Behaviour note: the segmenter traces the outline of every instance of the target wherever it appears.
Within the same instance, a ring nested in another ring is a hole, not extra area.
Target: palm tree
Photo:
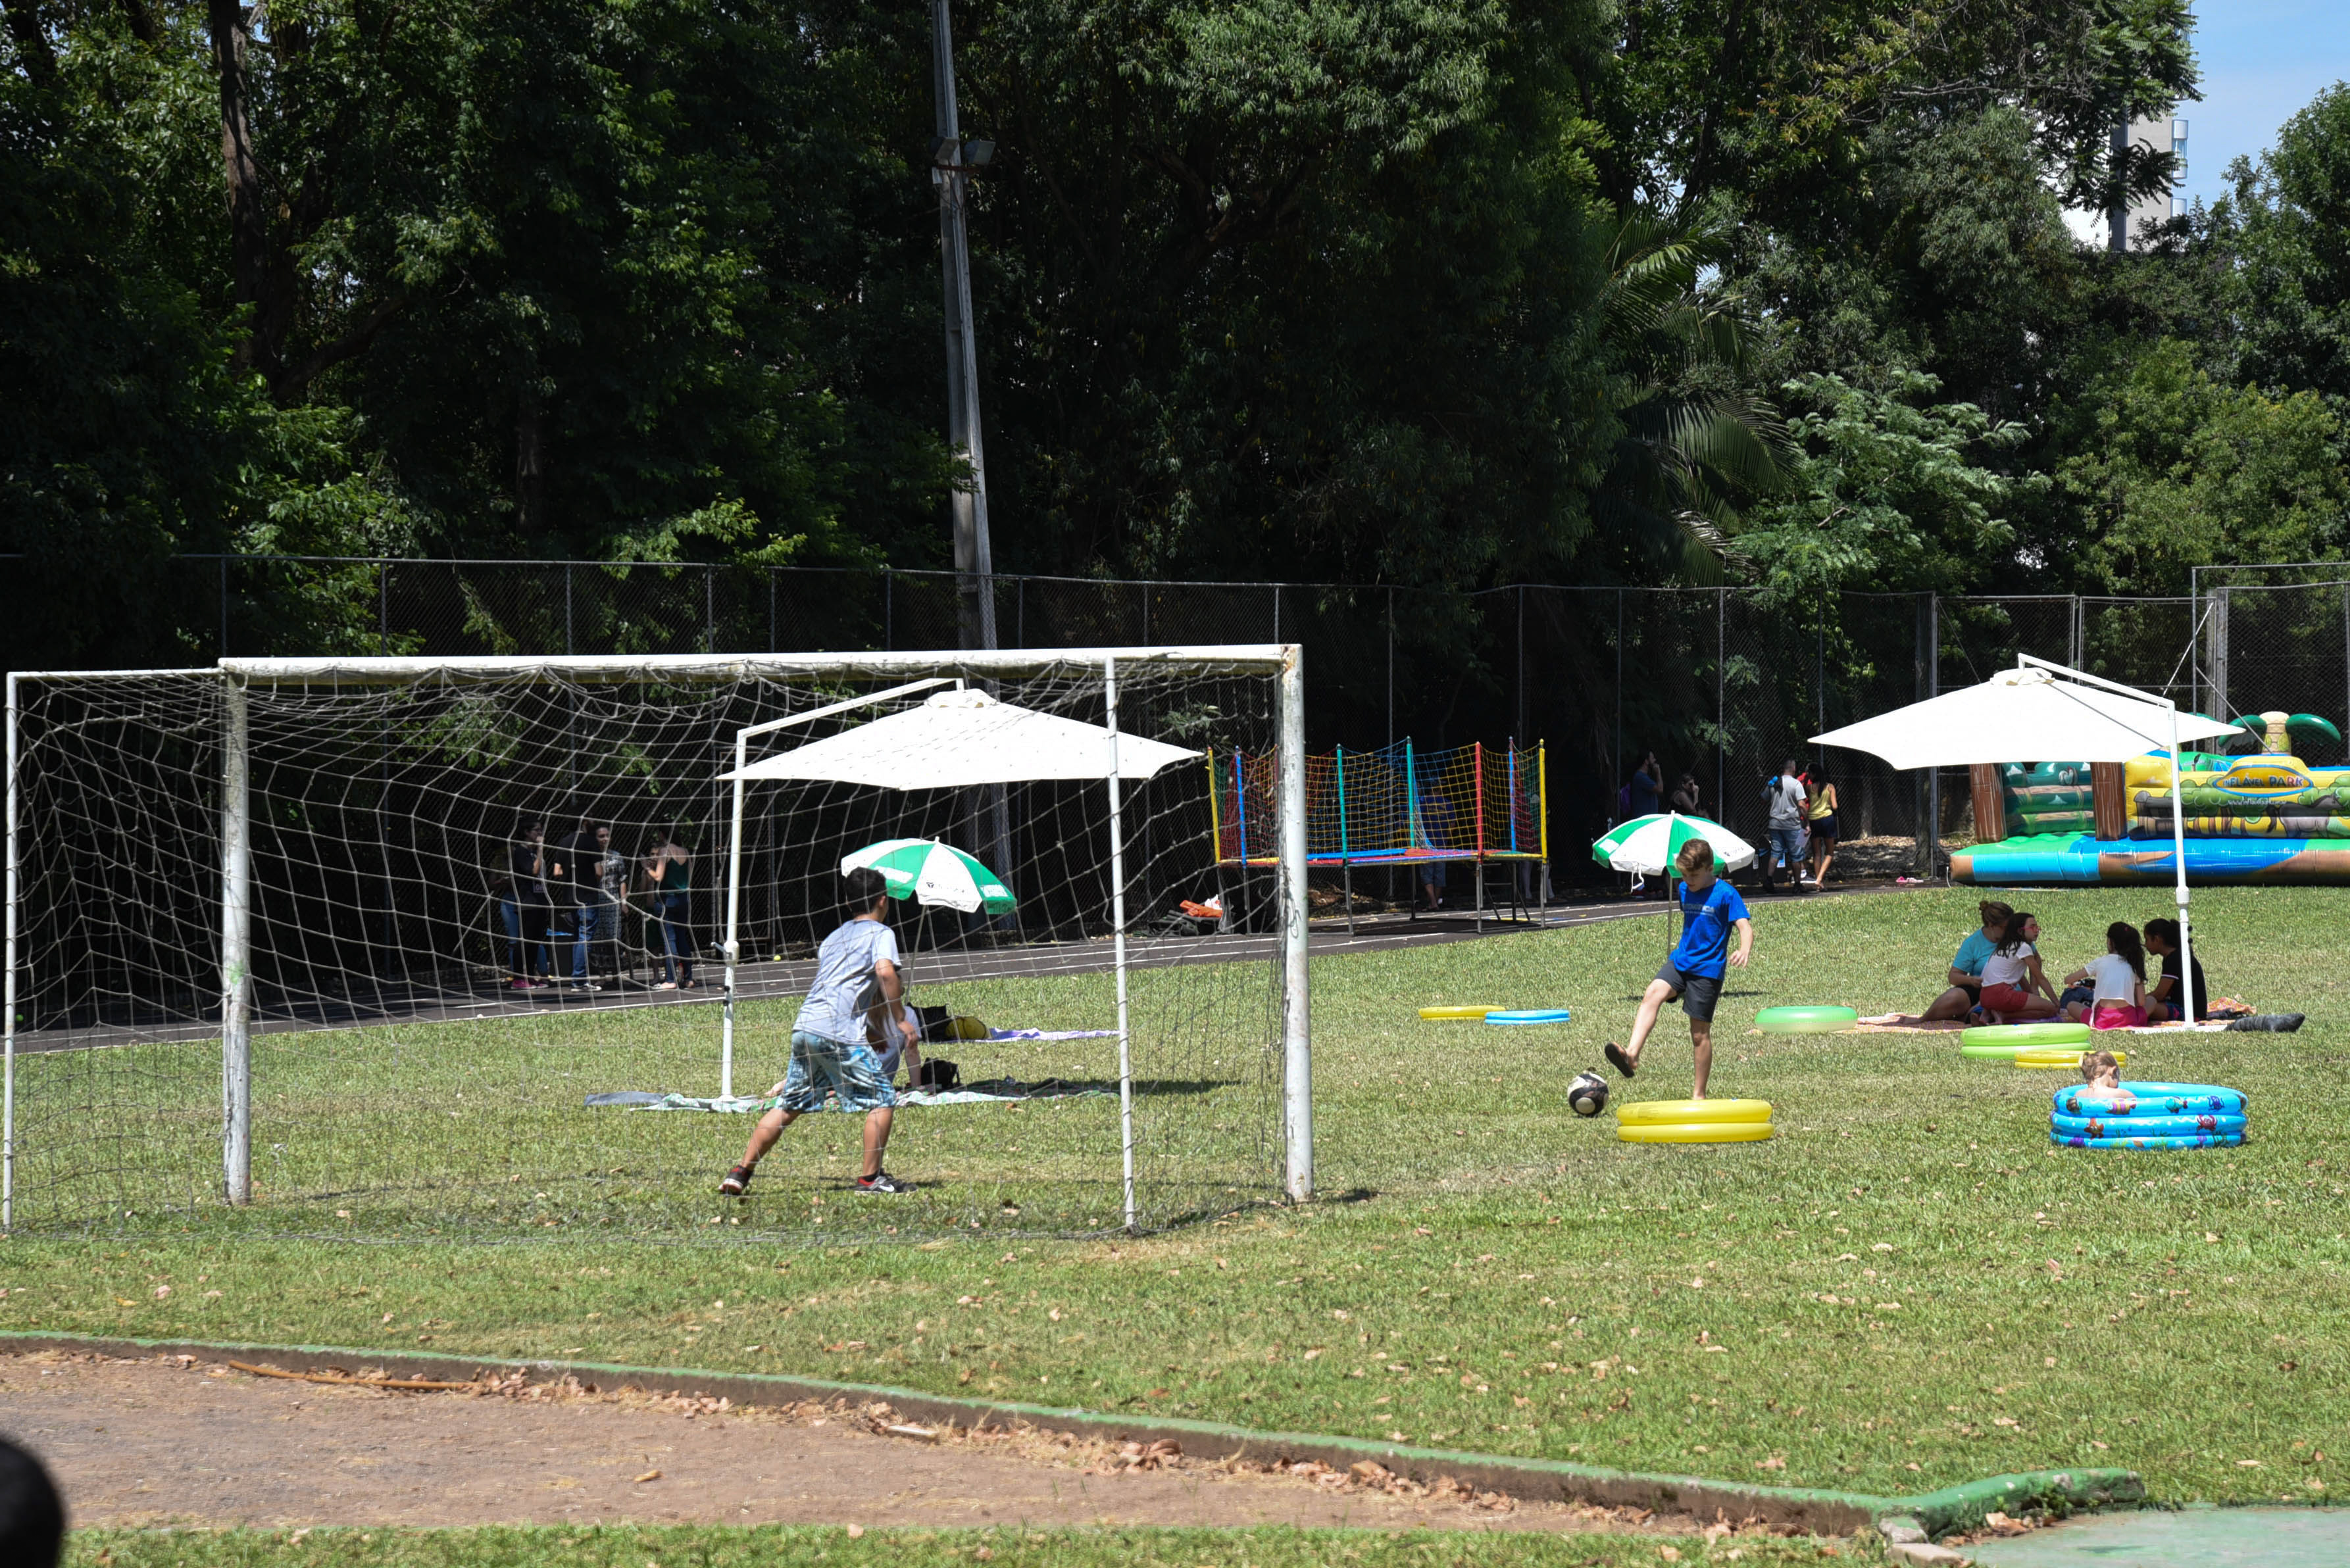
[[[1722,281],[1718,266],[1729,250],[1726,235],[1711,226],[1638,211],[1623,220],[1606,254],[1607,278],[1596,320],[1607,340],[1599,349],[1616,363],[1610,406],[1622,428],[1594,501],[1595,518],[1620,546],[1664,572],[1695,583],[1721,583],[1738,560],[1734,540],[1741,501],[1777,490],[1787,480],[1790,442],[1776,410],[1747,388],[1757,331],[1742,296]]]

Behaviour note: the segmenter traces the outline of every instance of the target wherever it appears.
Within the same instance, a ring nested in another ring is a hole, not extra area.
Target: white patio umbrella
[[[920,705],[721,775],[729,781],[795,780],[840,782],[905,790],[950,788],[1047,780],[1103,781],[1112,775],[1112,748],[1116,746],[1118,776],[1133,781],[1148,780],[1170,764],[1197,757],[1199,753],[1076,720],[999,701],[980,690],[938,691]]]
[[[2188,742],[2241,734],[2237,727],[2191,714],[2181,715],[2170,701],[2029,658],[2018,669],[2000,670],[1981,684],[1966,687],[1813,737],[1815,742],[1870,752],[1898,769],[2045,761],[2121,763]]]
[[[2179,711],[2174,701],[2051,662],[2020,655],[2017,669],[1998,671],[1990,680],[1813,737],[1814,742],[1868,752],[1899,769],[2049,761],[2120,763],[2164,750],[2172,760],[2174,851],[2182,984],[2192,983],[2178,756],[2183,742],[2238,734],[2237,727]]]
[[[946,684],[943,679],[925,680],[737,731],[735,768],[721,776],[733,784],[733,830],[730,839],[725,945],[726,1000],[722,1038],[722,1092],[731,1096],[736,934],[744,786],[754,780],[793,780],[847,783],[902,790],[954,788],[1054,780],[1101,782],[1107,784],[1126,1213],[1130,1230],[1137,1217],[1123,857],[1122,783],[1148,781],[1166,767],[1202,753],[1119,732],[1116,656],[1102,661],[1106,727],[1005,703],[958,681],[916,706],[754,763],[745,761],[750,737]]]

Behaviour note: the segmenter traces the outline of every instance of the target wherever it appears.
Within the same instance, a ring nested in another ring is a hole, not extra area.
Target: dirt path
[[[1336,1526],[1543,1531],[1699,1528],[1700,1522],[1573,1505],[1518,1502],[1364,1478],[1271,1472],[1079,1443],[1047,1432],[876,1436],[872,1411],[722,1409],[716,1401],[518,1384],[497,1393],[408,1393],[273,1379],[182,1360],[129,1361],[47,1353],[0,1358],[0,1430],[42,1455],[65,1490],[74,1524],[460,1525],[502,1522],[810,1522],[877,1525],[1079,1524]]]

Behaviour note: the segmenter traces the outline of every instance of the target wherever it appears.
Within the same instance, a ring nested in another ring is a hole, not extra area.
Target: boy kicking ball
[[[793,1026],[789,1068],[749,1141],[741,1163],[731,1168],[718,1188],[722,1195],[742,1196],[752,1180],[756,1164],[799,1116],[820,1109],[828,1092],[837,1096],[845,1110],[866,1112],[863,1162],[856,1190],[895,1195],[914,1189],[885,1171],[881,1160],[891,1129],[896,1101],[890,1076],[866,1038],[868,1015],[898,1033],[911,1054],[920,1029],[902,1002],[904,987],[894,934],[883,920],[888,902],[886,881],[878,871],[860,867],[846,875],[847,905],[852,915],[819,946],[816,977]]]
[[[1736,888],[1715,877],[1715,855],[1708,840],[1694,838],[1686,842],[1674,858],[1682,880],[1679,894],[1685,919],[1685,933],[1642,997],[1627,1047],[1610,1042],[1604,1051],[1608,1061],[1627,1079],[1634,1077],[1646,1044],[1664,1004],[1679,995],[1689,1019],[1694,1061],[1694,1100],[1706,1098],[1711,1058],[1711,1027],[1727,966],[1747,967],[1752,946],[1753,929],[1749,912]],[[1729,951],[1729,936],[1733,926],[1740,939],[1735,952]]]

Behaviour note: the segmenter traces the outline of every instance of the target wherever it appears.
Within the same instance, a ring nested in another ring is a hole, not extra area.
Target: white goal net
[[[225,660],[218,670],[9,676],[5,1223],[18,1230],[189,1228],[376,1237],[511,1237],[650,1231],[717,1237],[922,1235],[972,1228],[1060,1234],[1170,1225],[1302,1191],[1311,1177],[1305,1072],[1302,781],[1294,855],[1274,869],[1218,867],[1212,757],[1301,753],[1302,673],[1294,646],[1222,648],[561,659]],[[855,1191],[861,1116],[827,1110],[789,1127],[743,1200],[715,1192],[785,1065],[816,943],[840,921],[843,857],[896,838],[941,842],[1000,877],[1006,893],[972,912],[910,896],[890,905],[929,1061],[957,1070],[898,1111],[888,1166],[918,1189],[889,1199]],[[1178,749],[1152,776],[933,786],[909,758],[906,788],[866,779],[753,779],[735,838],[732,783],[739,736],[752,762],[845,735],[955,691]],[[737,963],[726,963],[730,867]]]

